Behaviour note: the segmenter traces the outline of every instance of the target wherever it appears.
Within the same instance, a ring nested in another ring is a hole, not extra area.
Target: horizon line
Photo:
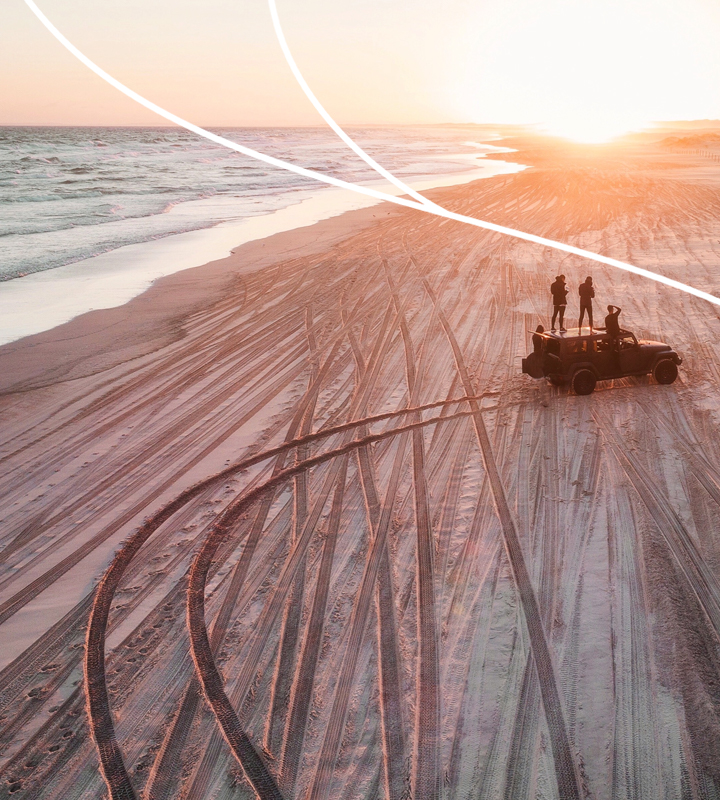
[[[392,122],[356,122],[342,123],[348,127],[375,127],[379,128],[418,127],[489,127],[512,128],[538,128],[550,123],[537,121],[535,122],[414,122],[398,123]],[[147,124],[133,123],[129,124],[87,123],[4,123],[0,122],[0,128],[121,128],[136,129],[149,128],[178,129],[175,124]],[[299,129],[326,129],[322,124],[208,124],[203,127],[221,129],[274,129],[278,128]],[[692,119],[657,120],[648,121],[644,126],[629,130],[617,137],[645,130],[650,126],[668,126],[676,124],[701,123],[716,123],[720,128],[720,119],[698,118]],[[565,138],[541,130],[539,133],[555,138]]]

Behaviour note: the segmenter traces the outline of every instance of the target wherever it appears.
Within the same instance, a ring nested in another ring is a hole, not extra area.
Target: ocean
[[[176,128],[94,128],[0,127],[0,344],[61,323],[86,310],[121,304],[144,289],[158,276],[219,257],[210,237],[194,237],[191,261],[176,258],[178,247],[137,248],[143,244],[271,215],[323,195],[322,211],[313,212],[311,221],[375,202],[357,195],[336,205],[334,198],[351,194],[261,163]],[[491,130],[451,126],[353,128],[347,132],[383,166],[413,186],[445,185],[489,174],[518,171],[521,165],[483,160],[488,152],[510,152]],[[398,194],[328,130],[320,128],[240,128],[215,131],[254,149],[354,183],[367,183]],[[123,276],[123,290],[117,288],[118,265],[126,248],[131,248],[133,263],[145,266]],[[80,275],[89,300],[85,304],[68,281],[58,288],[60,278]],[[115,285],[104,292],[101,283],[111,263]],[[239,241],[221,244],[223,254]],[[41,279],[26,279],[41,272],[47,274]],[[42,312],[51,295],[52,309]],[[206,259],[202,251],[203,240],[208,246]],[[114,260],[100,256],[115,253]]]

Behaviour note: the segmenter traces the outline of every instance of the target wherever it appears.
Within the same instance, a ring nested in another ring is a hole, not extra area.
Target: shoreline
[[[56,328],[84,314],[124,305],[147,290],[155,281],[172,274],[201,266],[229,256],[237,247],[283,232],[297,230],[358,209],[377,207],[382,201],[346,190],[327,188],[313,188],[298,191],[299,200],[268,213],[228,219],[208,227],[123,246],[67,265],[33,273],[0,284],[0,346]],[[411,179],[412,186],[421,191],[444,187],[463,185],[477,180],[522,171],[527,166],[495,158],[500,152],[504,155],[509,149],[483,145],[489,149],[486,154],[467,154],[475,168],[460,172]],[[400,196],[400,190],[379,181],[366,184]]]
[[[271,267],[287,257],[306,257],[326,252],[337,242],[405,209],[384,203],[387,209],[375,207],[352,210],[307,226],[278,232],[234,247],[229,255],[158,278],[146,289],[121,305],[88,311],[54,327],[7,343],[0,346],[0,395],[28,391],[89,376],[150,353],[183,337],[185,321],[197,310],[210,306],[224,296],[226,289],[244,275]]]

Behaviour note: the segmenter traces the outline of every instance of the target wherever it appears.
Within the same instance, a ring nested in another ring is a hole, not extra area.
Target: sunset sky
[[[713,0],[447,0],[277,0],[287,40],[306,79],[331,114],[344,124],[467,122],[544,123],[554,132],[584,138],[601,138],[654,120],[720,118],[720,4]],[[37,0],[39,6],[69,39],[108,72],[158,104],[200,125],[309,125],[322,123],[296,84],[276,42],[265,0]],[[4,0],[0,5],[0,124],[130,125],[162,122],[101,81],[61,47],[20,0]]]

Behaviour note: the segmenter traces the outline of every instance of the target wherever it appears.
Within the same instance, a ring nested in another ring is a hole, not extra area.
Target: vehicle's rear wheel
[[[667,385],[674,382],[678,375],[677,365],[671,359],[663,359],[656,364],[653,371],[653,375],[658,383]]]
[[[577,395],[589,395],[594,391],[596,384],[596,377],[589,369],[581,369],[573,375],[572,387]]]
[[[565,384],[565,380],[562,376],[556,375],[551,375],[549,378],[550,382],[555,386],[561,386]]]

